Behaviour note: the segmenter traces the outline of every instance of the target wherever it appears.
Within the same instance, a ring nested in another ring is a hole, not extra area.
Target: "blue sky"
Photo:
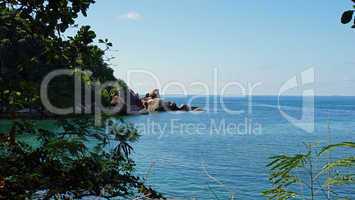
[[[202,88],[190,86],[193,82],[200,81],[212,87],[213,83],[213,71],[217,67],[219,82],[217,89],[212,91],[220,91],[222,86],[231,81],[237,81],[242,84],[262,82],[262,84],[255,89],[253,95],[268,95],[277,94],[283,83],[294,76],[311,67],[315,68],[315,90],[317,95],[355,95],[355,59],[353,55],[355,47],[355,31],[348,26],[340,24],[339,19],[342,12],[352,7],[351,0],[299,0],[295,1],[275,0],[271,1],[261,0],[251,0],[247,1],[235,0],[181,0],[177,1],[155,0],[99,0],[90,9],[87,18],[80,18],[79,24],[90,24],[97,33],[99,38],[108,38],[113,42],[115,51],[111,53],[117,58],[112,61],[116,77],[128,80],[127,73],[132,70],[145,70],[151,72],[157,77],[163,86],[172,81],[177,81],[186,87],[190,94],[203,92]],[[135,73],[130,77],[130,86],[141,93],[156,86],[154,80],[147,75]],[[231,95],[238,95],[242,92],[236,87],[230,87],[227,93]],[[164,93],[181,93],[180,88],[171,86]],[[291,95],[300,94],[300,90],[295,89],[287,94]]]

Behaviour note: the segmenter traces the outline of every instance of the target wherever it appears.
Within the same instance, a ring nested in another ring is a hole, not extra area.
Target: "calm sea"
[[[135,124],[142,134],[140,141],[135,146],[135,152],[134,156],[137,163],[137,174],[145,178],[147,184],[152,186],[169,197],[176,199],[230,199],[233,195],[234,199],[264,199],[259,192],[271,187],[267,177],[269,172],[266,165],[270,156],[280,154],[306,152],[305,143],[313,143],[320,146],[343,141],[355,141],[355,97],[316,97],[314,104],[314,131],[312,122],[313,114],[309,99],[304,103],[301,97],[282,97],[279,102],[277,97],[269,96],[254,96],[251,101],[247,98],[210,96],[194,98],[191,104],[205,108],[206,112],[157,113],[148,115],[127,117],[126,120]],[[349,196],[355,200],[355,187],[350,187],[333,188],[338,194]],[[186,104],[192,96],[186,97],[165,97],[167,99]],[[332,158],[346,156],[355,153],[343,149],[330,156]],[[326,194],[321,190],[316,190],[317,199],[326,199]],[[307,188],[298,187],[294,188],[301,193],[308,193]],[[320,187],[322,183],[320,181],[316,183],[316,187]],[[321,159],[318,163],[325,162]]]
[[[251,100],[246,98],[209,96],[205,97],[166,97],[165,99],[172,100],[180,104],[187,103],[192,99],[192,105],[204,108],[206,112],[194,112],[156,113],[145,115],[125,117],[125,120],[132,123],[139,129],[142,136],[134,146],[134,159],[137,165],[135,174],[145,178],[145,183],[172,199],[233,199],[252,200],[265,199],[260,193],[271,186],[268,180],[269,172],[266,166],[269,161],[268,157],[280,154],[292,154],[306,151],[305,143],[311,143],[322,146],[332,143],[347,141],[355,141],[355,97],[316,97],[313,107],[309,97],[305,101],[300,97],[282,97],[279,102],[277,97],[269,96],[254,96]],[[355,199],[355,187],[338,187],[333,189],[337,194]],[[340,149],[330,155],[331,159],[347,156],[355,154],[355,152],[344,149]],[[317,200],[327,199],[324,191],[316,189]],[[307,187],[298,186],[293,188],[300,193],[309,193]],[[316,169],[330,158],[326,157],[314,162]],[[307,182],[306,171],[299,170],[299,174]],[[315,183],[316,187],[320,189],[323,179]],[[349,173],[355,174],[355,169],[351,168]],[[0,128],[5,128],[4,123]],[[310,199],[301,197],[298,199]]]

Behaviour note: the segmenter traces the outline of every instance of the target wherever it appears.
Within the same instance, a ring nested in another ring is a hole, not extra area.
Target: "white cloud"
[[[144,17],[141,14],[135,11],[129,11],[129,12],[125,14],[120,16],[119,18],[122,19],[137,21],[142,19]]]

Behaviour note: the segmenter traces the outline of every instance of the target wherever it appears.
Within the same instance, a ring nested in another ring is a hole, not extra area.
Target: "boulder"
[[[121,111],[120,109],[119,113],[126,114],[130,114],[135,113],[143,109],[143,105],[138,94],[133,91],[133,90],[130,89],[126,91],[118,91],[120,92],[116,95],[112,97],[111,104],[113,106],[121,106]]]
[[[155,89],[150,92],[148,97],[149,97],[153,98],[151,99],[160,98],[159,90],[157,89]]]
[[[154,98],[156,99],[151,99],[146,102],[147,108],[146,108],[148,112],[153,112],[158,111],[158,110],[160,106],[160,99],[158,98]]]
[[[171,110],[174,111],[178,111],[179,109],[176,103],[174,101],[171,105]]]
[[[179,108],[175,102],[171,102],[171,104],[169,106],[169,110],[172,111],[178,111],[179,109]]]
[[[161,99],[159,107],[157,111],[162,111],[160,112],[165,111],[169,111],[171,106],[171,102],[170,101],[166,101],[162,100]]]
[[[175,102],[169,101],[165,101],[160,99],[159,103],[159,107],[154,111],[164,112],[165,111],[176,111],[180,110],[178,106],[177,106]],[[146,102],[145,104],[147,105],[148,103]]]
[[[129,105],[135,105],[141,108],[143,107],[141,100],[138,93],[135,93],[133,90],[129,89],[128,94],[128,96],[126,98],[126,103]]]
[[[180,106],[179,109],[181,111],[191,111],[191,107],[185,104],[184,104]]]
[[[203,112],[204,110],[203,109],[198,107],[196,107],[192,108],[192,111],[195,112]]]

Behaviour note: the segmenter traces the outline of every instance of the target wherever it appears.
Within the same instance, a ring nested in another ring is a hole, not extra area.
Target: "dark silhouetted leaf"
[[[346,24],[350,22],[352,20],[354,11],[350,10],[349,10],[345,12],[344,12],[341,18],[341,23]]]

